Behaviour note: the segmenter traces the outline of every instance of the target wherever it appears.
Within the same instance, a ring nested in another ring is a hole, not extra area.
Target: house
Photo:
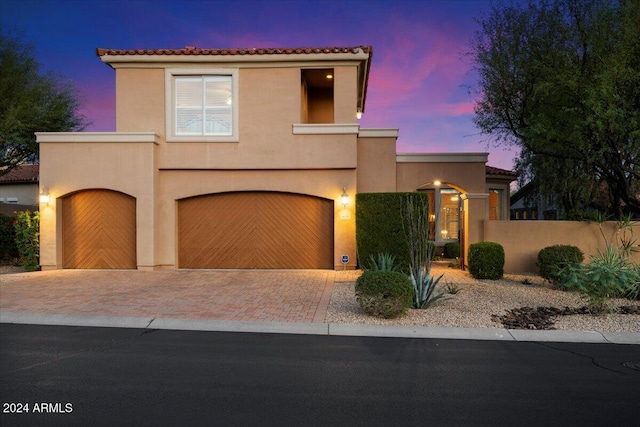
[[[550,198],[535,194],[535,190],[531,182],[522,187],[511,196],[510,202],[511,206],[510,211],[510,220],[558,220],[560,210],[556,202]]]
[[[370,46],[290,49],[202,49],[190,46],[180,49],[133,50],[97,49],[97,57],[116,71],[116,133],[37,133],[41,159],[40,182],[50,201],[41,205],[41,268],[135,268],[143,270],[186,268],[355,268],[357,264],[355,234],[355,193],[366,192],[429,191],[435,212],[442,212],[436,225],[439,243],[461,239],[465,246],[482,239],[484,219],[508,220],[508,186],[515,177],[511,172],[486,168],[488,153],[396,154],[397,129],[363,128],[356,122],[365,109],[372,55]]]
[[[36,164],[24,164],[16,167],[4,175],[0,175],[0,213],[11,216],[15,211],[32,210],[37,210],[39,203],[38,197],[39,175],[39,166]]]

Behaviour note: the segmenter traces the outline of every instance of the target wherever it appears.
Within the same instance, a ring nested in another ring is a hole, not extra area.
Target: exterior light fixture
[[[327,74],[326,77],[328,79],[333,79],[333,75],[331,74]]]
[[[441,181],[439,180],[435,180],[433,183],[434,186],[439,186],[441,185]]]
[[[48,191],[45,186],[44,188],[43,186],[42,190],[39,195],[39,200],[40,204],[48,205],[50,200],[50,196]]]
[[[362,118],[362,113],[363,115],[362,111],[358,110],[356,113],[356,117],[358,120]]]
[[[346,187],[343,187],[343,193],[341,196],[341,205],[346,208],[349,204],[349,197],[347,193],[346,192]]]

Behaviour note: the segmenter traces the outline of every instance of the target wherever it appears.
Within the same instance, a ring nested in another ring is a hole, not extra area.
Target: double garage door
[[[178,204],[178,267],[183,268],[250,268],[333,269],[334,206],[332,200],[297,194],[268,192],[237,192],[201,196],[180,200]]]

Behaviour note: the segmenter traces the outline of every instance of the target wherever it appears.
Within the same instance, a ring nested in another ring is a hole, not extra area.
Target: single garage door
[[[123,193],[107,190],[85,190],[63,198],[62,205],[63,268],[92,269],[136,269],[136,199]]]
[[[250,268],[333,269],[333,227],[334,209],[333,201],[306,195],[270,192],[237,192],[201,196],[180,200],[178,204],[178,262],[180,268]]]

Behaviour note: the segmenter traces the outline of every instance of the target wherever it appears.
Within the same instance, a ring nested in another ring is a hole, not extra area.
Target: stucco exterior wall
[[[371,192],[392,192],[396,191],[396,137],[370,137],[365,136],[358,138],[357,151],[358,167],[357,171],[358,185],[358,192],[364,193]]]
[[[40,246],[40,262],[43,270],[62,268],[62,244],[58,237],[61,235],[61,219],[58,214],[61,210],[62,198],[74,192],[87,189],[108,189],[128,194],[136,199],[137,255],[139,268],[152,268],[154,263],[155,229],[155,162],[156,136],[152,134],[131,134],[105,133],[49,134],[37,133],[40,146],[40,184],[48,189],[51,201],[46,205],[40,204],[41,225]]]
[[[448,185],[458,189],[463,192],[468,193],[485,193],[485,161],[474,162],[399,162],[397,165],[397,191],[415,191],[419,188],[425,185],[430,184],[437,180],[441,181],[443,185]]]
[[[162,68],[123,68],[117,70],[115,74],[116,82],[116,132],[151,132],[157,134],[160,141],[164,141],[165,133],[164,121],[165,117],[165,74]]]
[[[538,272],[536,264],[538,252],[545,247],[560,244],[577,246],[584,252],[586,261],[590,255],[597,255],[598,251],[605,248],[606,243],[597,224],[584,222],[570,221],[484,221],[484,240],[500,243],[505,249],[505,272],[509,273],[528,272]],[[615,242],[616,222],[608,222],[603,225],[604,234],[609,242]],[[640,262],[640,252],[635,252],[633,258],[634,262]],[[634,226],[634,236],[640,236],[640,226]]]
[[[349,255],[350,261],[347,267],[355,268],[356,261],[355,234],[355,199],[356,175],[355,170],[274,170],[270,171],[258,170],[249,171],[211,170],[192,171],[186,170],[160,171],[158,198],[158,256],[157,265],[162,268],[174,268],[177,260],[177,201],[191,196],[234,191],[277,191],[310,195],[334,200],[334,266],[342,268],[341,255]],[[349,205],[345,208],[339,203],[344,187],[351,198]],[[281,212],[284,217],[289,213]]]

